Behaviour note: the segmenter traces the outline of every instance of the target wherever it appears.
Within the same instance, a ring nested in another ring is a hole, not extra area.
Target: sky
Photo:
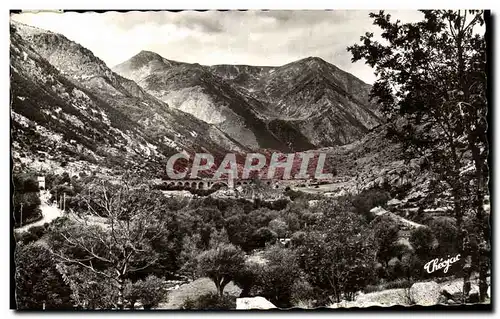
[[[281,65],[310,56],[317,56],[356,76],[367,83],[372,84],[376,79],[372,69],[363,62],[351,63],[351,53],[346,51],[346,47],[358,42],[361,35],[371,31],[377,34],[378,28],[372,25],[372,20],[368,17],[369,11],[343,10],[325,11],[321,10],[297,11],[257,11],[193,11],[171,12],[166,11],[86,13],[24,13],[13,15],[12,19],[37,27],[59,33],[89,49],[110,67],[114,66],[126,60],[143,50],[153,51],[168,59],[205,65],[222,64],[239,64],[273,66]],[[396,19],[406,22],[422,20],[423,15],[419,12],[386,10]]]

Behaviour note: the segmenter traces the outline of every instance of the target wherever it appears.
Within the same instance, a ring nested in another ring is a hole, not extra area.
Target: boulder
[[[471,289],[470,289],[468,297],[466,301],[469,303],[478,303],[480,299],[479,296],[479,287],[477,284],[471,283]]]
[[[236,309],[239,310],[260,309],[270,309],[277,308],[276,306],[269,301],[263,297],[258,296],[256,297],[237,298],[236,301]]]
[[[389,289],[360,295],[356,297],[355,303],[360,307],[374,306],[377,305],[383,306],[406,305],[410,305],[408,298],[408,294],[406,289],[400,289]]]
[[[441,287],[441,293],[446,297],[455,301],[461,301],[463,288],[463,281],[461,280],[457,280],[447,283]]]
[[[447,298],[461,303],[463,295],[463,279],[458,279],[460,280],[455,280],[447,283],[441,286],[441,294]],[[479,299],[479,286],[471,281],[471,287],[468,298],[467,297],[467,302],[477,302],[473,300]]]
[[[402,201],[399,200],[395,198],[392,199],[387,202],[388,207],[389,206],[397,206],[402,204]]]
[[[410,289],[410,298],[413,303],[418,305],[425,306],[429,306],[438,304],[440,300],[441,292],[440,286],[436,282],[433,281],[429,282],[421,282],[413,284]]]
[[[376,207],[371,209],[370,212],[377,216],[383,215],[384,214],[388,212],[383,208],[379,206]]]

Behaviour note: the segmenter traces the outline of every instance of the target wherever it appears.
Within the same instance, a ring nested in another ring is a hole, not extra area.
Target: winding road
[[[15,229],[15,232],[19,233],[27,231],[30,228],[36,226],[42,226],[46,223],[50,223],[53,220],[63,215],[63,211],[58,208],[56,204],[50,205],[48,201],[50,197],[50,193],[47,191],[42,191],[40,194],[40,199],[41,203],[40,208],[43,216],[42,219]]]

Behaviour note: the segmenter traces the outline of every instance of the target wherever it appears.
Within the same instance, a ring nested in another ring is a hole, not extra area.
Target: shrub
[[[221,296],[216,293],[209,293],[199,297],[195,299],[188,298],[183,304],[181,308],[187,310],[221,310],[236,309],[236,299],[228,294]]]
[[[407,289],[411,287],[414,282],[413,280],[403,278],[399,278],[401,279],[398,279],[381,284],[373,285],[368,285],[362,290],[366,294],[376,292],[389,289]]]
[[[384,289],[405,289],[409,288],[413,285],[414,281],[409,279],[401,278],[400,278],[393,281],[386,283]]]
[[[288,225],[284,220],[280,218],[276,218],[276,219],[271,220],[268,225],[269,229],[276,233],[277,237],[281,238],[286,236],[288,232]]]
[[[72,309],[70,297],[72,292],[56,268],[56,261],[53,256],[46,248],[41,245],[35,244],[30,244],[23,246],[17,246],[14,257],[16,265],[16,270],[15,293],[17,309],[42,309],[44,303],[47,309]]]
[[[294,282],[291,288],[291,301],[294,305],[298,306],[302,304],[308,304],[311,299],[313,299],[314,293],[314,288],[310,285],[308,281],[303,278],[300,278]]]
[[[370,211],[373,208],[379,206],[384,206],[390,198],[389,193],[384,190],[377,188],[372,188],[374,189],[364,190],[350,199],[351,202],[354,207],[356,212],[361,215],[366,217],[368,221],[371,221],[374,217]]]
[[[292,290],[294,282],[299,278],[300,270],[295,253],[290,249],[286,249],[275,246],[266,252],[265,256],[268,261],[265,266],[258,269],[256,284],[259,294],[265,297],[274,304],[279,307],[291,307]]]
[[[252,235],[252,241],[254,244],[256,248],[260,248],[265,247],[266,244],[275,241],[278,235],[267,227],[262,227],[255,231]]]
[[[254,263],[245,263],[241,270],[236,275],[233,280],[234,284],[235,284],[242,289],[240,294],[240,298],[250,296],[250,292],[257,282],[258,276],[260,269],[261,265]]]
[[[304,244],[306,237],[307,234],[303,231],[298,231],[294,233],[293,233],[291,237],[291,239],[292,247],[296,248]]]
[[[437,240],[439,244],[438,248],[441,254],[447,254],[456,253],[458,250],[458,242],[457,238],[458,236],[458,232],[455,220],[451,218],[447,217],[440,217],[432,220],[429,224],[434,236]]]
[[[47,229],[43,226],[34,226],[30,228],[29,229],[28,231],[33,234],[38,238],[40,238],[45,234],[46,230]]]
[[[157,307],[160,302],[165,301],[167,294],[165,287],[165,281],[153,275],[149,275],[145,280],[140,280],[133,285],[137,287],[137,295],[139,299],[143,305],[144,309],[148,310],[154,307]]]
[[[299,248],[300,263],[306,275],[307,280],[319,290],[322,303],[328,303],[327,297],[332,296],[336,302],[340,302],[342,297],[352,300],[355,292],[366,286],[373,277],[373,269],[375,257],[373,236],[368,226],[363,218],[355,213],[339,211],[335,211],[335,207],[326,205],[325,212],[331,212],[327,217],[323,219],[318,231],[308,232],[304,245]]]
[[[410,236],[409,241],[415,251],[416,255],[421,259],[425,260],[428,259],[432,256],[435,238],[433,233],[431,229],[427,227],[419,227],[411,232]]]

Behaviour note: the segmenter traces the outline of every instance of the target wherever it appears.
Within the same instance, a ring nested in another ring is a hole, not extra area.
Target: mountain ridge
[[[174,107],[191,114],[204,121],[217,125],[227,120],[242,125],[231,130],[220,128],[228,134],[233,134],[234,130],[243,131],[248,122],[246,118],[233,109],[228,110],[226,106],[232,104],[226,99],[231,97],[235,103],[264,121],[272,135],[283,137],[284,133],[269,127],[269,123],[277,121],[285,121],[290,132],[300,140],[305,142],[306,148],[325,146],[342,145],[358,139],[372,128],[382,123],[382,118],[375,107],[369,101],[369,91],[371,86],[333,65],[318,57],[309,57],[277,67],[221,64],[208,66],[195,63],[187,63],[166,59],[160,55],[151,51],[141,51],[128,60],[112,68],[116,73],[133,80],[152,95]],[[334,128],[330,123],[336,123]],[[285,143],[293,142],[289,139]],[[135,62],[139,60],[140,66]]]

